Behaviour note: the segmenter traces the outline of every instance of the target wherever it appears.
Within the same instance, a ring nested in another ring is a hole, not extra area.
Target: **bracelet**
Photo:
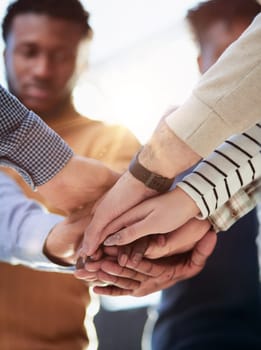
[[[143,183],[148,187],[161,193],[166,192],[167,192],[173,183],[173,182],[175,178],[168,178],[152,172],[139,163],[138,157],[140,153],[140,151],[139,151],[132,160],[129,166],[129,172],[137,179]]]

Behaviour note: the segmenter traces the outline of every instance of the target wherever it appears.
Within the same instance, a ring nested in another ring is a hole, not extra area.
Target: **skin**
[[[92,255],[97,248],[106,238],[105,231],[108,224],[118,216],[125,212],[145,199],[157,195],[156,191],[151,191],[138,181],[127,171],[119,180],[115,187],[110,190],[102,203],[98,207],[90,226],[86,229],[82,252],[81,255]],[[162,121],[149,142],[144,147],[139,157],[140,163],[150,170],[167,177],[173,177],[180,173],[199,161],[200,157],[188,147],[168,128],[166,124]],[[212,66],[227,47],[244,31],[250,22],[239,19],[232,24],[228,25],[222,21],[215,22],[205,33],[200,47],[201,51],[198,60],[200,72],[203,73]],[[196,210],[192,202],[190,204],[191,212]],[[114,202],[114,209],[110,209],[109,203]],[[99,212],[103,212],[103,220],[100,220]],[[175,159],[177,162],[169,162],[169,159]],[[122,200],[121,196],[125,195],[125,200]],[[111,233],[107,231],[107,236]]]
[[[127,170],[120,178],[113,188],[108,191],[104,198],[95,209],[93,219],[85,232],[82,249],[80,253],[81,256],[88,256],[92,255],[108,236],[114,232],[106,230],[107,226],[115,219],[135,206],[142,202],[146,199],[158,195],[157,191],[147,188],[142,182],[138,180]],[[172,175],[163,174],[154,167],[153,171],[151,167],[145,164],[151,164],[150,154],[155,155],[154,148],[158,149],[156,143],[150,143],[141,150],[147,155],[139,157],[140,163],[148,169],[158,174],[171,178],[177,175],[199,161],[200,157],[191,150],[191,153],[182,141],[180,143],[180,147],[174,147],[172,155],[178,161],[171,163],[173,167]],[[199,210],[192,200],[189,200],[189,206],[194,216]],[[162,169],[168,169],[168,174],[170,174],[170,167],[164,167],[164,162],[170,164],[169,159],[161,157],[161,163]],[[177,164],[179,164],[179,158],[182,158],[182,164],[186,163],[186,166],[179,167],[179,171],[175,170]],[[166,124],[163,121],[160,125],[160,130],[165,132],[166,128]],[[189,157],[182,157],[183,151]],[[160,158],[161,152],[156,156]],[[113,208],[109,203],[114,203]],[[192,162],[188,161],[192,158]],[[178,150],[183,150],[179,153]]]
[[[17,15],[13,20],[10,31],[8,35],[4,55],[6,74],[9,90],[16,96],[30,109],[34,110],[38,114],[46,120],[50,116],[55,116],[71,97],[72,90],[75,84],[79,71],[79,53],[81,48],[87,41],[83,36],[81,27],[76,23],[60,19],[52,18],[45,15],[27,13]]]
[[[65,214],[69,214],[81,207],[91,203],[94,204],[111,186],[115,184],[119,176],[119,174],[113,171],[101,162],[94,159],[74,155],[67,163],[63,169],[50,180],[36,189],[54,207],[62,210]]]
[[[218,59],[228,46],[232,44],[242,33],[247,27],[250,24],[249,21],[242,19],[238,19],[228,25],[226,22],[220,20],[215,22],[206,30],[201,42],[200,49],[200,53],[198,57],[198,63],[199,69],[202,74],[206,72]]]
[[[35,111],[47,122],[51,119],[59,118],[61,110],[66,107],[70,101],[73,87],[82,68],[81,63],[81,50],[86,48],[89,41],[83,34],[81,26],[76,23],[66,20],[53,18],[48,16],[30,13],[18,14],[13,20],[7,38],[4,56],[6,75],[9,89],[26,107]],[[43,197],[47,198],[50,204],[66,213],[70,213],[83,206],[92,204],[112,186],[118,178],[117,174],[100,162],[93,159],[84,158],[74,155],[62,170],[46,183],[38,187],[38,191]],[[58,239],[54,238],[54,233],[58,230],[54,230],[46,243],[46,252],[56,258],[68,256],[68,252]],[[63,225],[66,229],[64,235],[70,242],[70,251],[78,248],[79,240],[79,235],[75,235],[75,240],[73,244],[73,236],[69,234],[68,228],[76,226],[68,226],[67,222]],[[80,233],[82,236],[83,229],[80,224],[81,229]]]
[[[120,266],[114,258],[119,254],[116,247],[105,248],[109,256],[96,262],[88,261],[85,265],[85,269],[77,270],[74,275],[78,278],[94,282],[94,291],[99,294],[114,296],[126,295],[139,296],[145,296],[153,291],[157,291],[169,287],[186,278],[192,277],[200,272],[204,266],[209,255],[211,255],[216,243],[216,234],[213,232],[209,232],[197,243],[195,249],[184,254],[173,255],[153,260],[144,258],[139,261],[129,260],[125,266]],[[101,286],[97,285],[97,281],[102,281],[108,285]]]
[[[110,232],[114,232],[118,229],[127,226],[105,241],[108,245],[119,244],[126,244],[134,239],[141,243],[133,247],[127,246],[118,253],[119,266],[114,262],[102,260],[98,263],[88,263],[86,267],[88,273],[96,271],[97,275],[112,285],[101,287],[96,287],[95,291],[100,294],[111,295],[123,295],[128,294],[137,296],[152,293],[175,284],[176,282],[190,277],[200,272],[214,248],[215,243],[214,233],[209,230],[209,224],[207,220],[201,221],[194,219],[196,208],[185,202],[187,206],[180,206],[187,209],[176,215],[180,219],[184,213],[193,218],[171,233],[171,228],[174,229],[175,221],[173,216],[166,208],[173,208],[171,193],[157,198],[149,199],[119,217],[100,232],[103,238],[108,236]],[[228,26],[222,21],[216,22],[205,32],[198,61],[200,73],[206,72],[216,61],[223,52],[248,26],[250,22],[239,19]],[[208,249],[201,256],[202,260],[194,274],[191,273],[190,265],[183,261],[175,261],[175,254],[186,250],[190,256],[197,254],[199,244],[206,239],[209,244]],[[155,273],[142,281],[137,289],[130,289],[130,272],[123,269],[125,267],[140,274],[148,275],[148,271],[159,271],[159,265],[162,268],[160,274]],[[146,236],[150,233],[167,232],[159,238],[158,235]],[[178,211],[182,198],[181,196],[176,202]],[[121,280],[123,276],[127,278],[125,286]],[[161,266],[161,259],[165,259],[164,263],[165,269]],[[142,243],[143,238],[148,238],[147,244]],[[182,273],[178,273],[181,265],[183,266]],[[173,266],[177,267],[174,273]],[[122,271],[118,268],[122,265]]]

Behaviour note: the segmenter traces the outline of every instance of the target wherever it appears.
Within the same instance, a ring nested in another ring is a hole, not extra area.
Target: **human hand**
[[[104,231],[103,236],[108,236],[113,232],[117,232],[104,240],[104,245],[125,245],[149,234],[167,233],[173,231],[198,214],[198,208],[191,198],[180,188],[176,188],[175,190],[145,201],[123,214],[108,225]],[[182,240],[182,235],[179,235],[179,244],[176,248],[180,248],[184,245],[194,242],[192,237],[191,242],[189,236],[187,236],[185,241]]]
[[[177,229],[171,232],[164,234],[155,234],[144,237],[130,244],[120,247],[118,257],[118,261],[121,266],[126,266],[129,260],[136,265],[144,257],[150,259],[156,259],[186,252],[191,250],[196,244],[211,228],[210,222],[207,220],[200,220],[193,218]]]
[[[97,294],[115,296],[129,295],[136,296],[143,296],[169,287],[184,279],[191,278],[200,272],[203,268],[208,258],[213,251],[216,244],[216,233],[210,230],[195,246],[191,251],[184,253],[153,260],[144,258],[138,261],[132,260],[128,260],[125,267],[119,265],[116,260],[108,257],[96,262],[88,262],[85,266],[85,270],[79,270],[74,273],[77,278],[86,279],[90,276],[96,276],[97,279],[106,282],[107,286],[95,286],[94,290]],[[104,250],[114,256],[118,254],[118,247],[109,247]]]
[[[67,266],[68,265],[72,265],[76,263],[77,256],[77,252],[83,238],[83,234],[86,227],[89,223],[91,219],[90,213],[92,206],[92,202],[90,204],[73,213],[69,216],[59,223],[55,225],[46,238],[43,250],[44,254],[48,257],[49,260],[59,265]],[[99,257],[98,252],[97,251],[97,257]]]
[[[95,209],[95,213],[92,221],[85,233],[81,255],[83,256],[91,256],[107,236],[104,230],[107,225],[113,220],[125,212],[145,199],[159,194],[155,190],[151,190],[133,176],[127,170],[112,189],[106,195],[99,205]],[[144,146],[139,154],[139,162],[147,169],[157,174],[170,179],[174,177],[198,162],[202,158],[196,153],[176,135],[162,119],[159,124],[148,143]],[[110,234],[114,231],[107,233]]]
[[[147,198],[157,194],[157,192],[148,188],[141,182],[134,177],[127,171],[121,176],[117,182],[104,196],[97,206],[95,206],[93,212],[93,218],[90,224],[86,229],[82,246],[81,253],[83,257],[92,255],[107,236],[105,234],[104,228],[115,218],[119,216],[127,210]],[[111,232],[107,234],[113,233]]]
[[[38,187],[38,191],[43,197],[47,199],[52,206],[64,211],[67,214],[75,210],[80,207],[97,200],[99,198],[116,182],[120,175],[113,171],[102,163],[96,160],[74,155],[68,162],[62,170],[46,183]]]

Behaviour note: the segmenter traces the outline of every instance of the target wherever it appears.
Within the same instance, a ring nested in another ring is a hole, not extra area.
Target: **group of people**
[[[106,125],[79,115],[72,104],[72,91],[82,68],[80,56],[92,38],[92,30],[88,22],[89,15],[78,0],[64,0],[62,6],[56,6],[54,0],[16,0],[8,8],[2,26],[5,45],[4,58],[9,93],[0,86],[0,162],[4,167],[0,173],[1,209],[0,264],[2,287],[0,291],[0,341],[1,349],[82,349],[89,343],[84,322],[90,298],[87,282],[95,284],[94,291],[99,294],[140,296],[163,289],[158,318],[152,337],[152,349],[216,349],[236,346],[240,349],[259,349],[261,344],[261,316],[257,249],[255,241],[258,233],[258,225],[255,208],[260,194],[261,159],[261,129],[259,112],[260,38],[261,27],[260,6],[255,1],[233,0],[210,0],[189,11],[188,18],[199,45],[200,53],[198,61],[203,77],[185,104],[168,112],[162,119],[148,143],[141,148],[135,136],[123,127]],[[53,214],[47,213],[36,200],[45,205]],[[21,175],[34,191],[24,184],[17,172]],[[229,45],[228,50],[215,62]]]

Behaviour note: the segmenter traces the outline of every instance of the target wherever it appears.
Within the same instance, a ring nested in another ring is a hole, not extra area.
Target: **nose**
[[[50,57],[47,55],[39,55],[34,61],[34,65],[33,70],[36,77],[44,79],[49,78],[53,75],[53,66]]]

